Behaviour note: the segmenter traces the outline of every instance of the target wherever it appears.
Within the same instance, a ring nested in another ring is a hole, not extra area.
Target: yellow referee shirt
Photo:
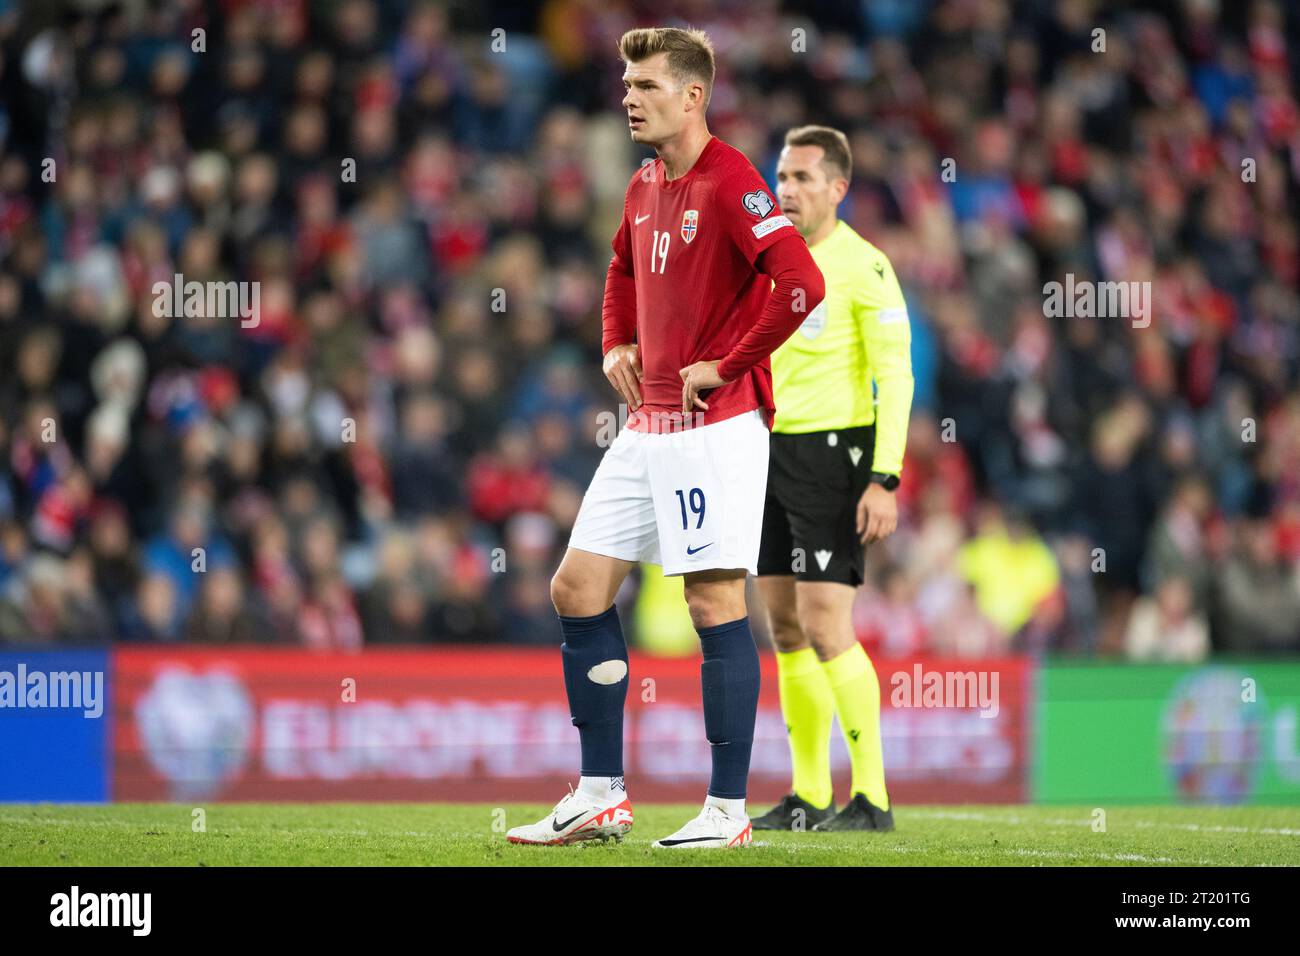
[[[898,281],[887,256],[840,220],[829,236],[809,249],[825,280],[826,296],[791,337],[774,352],[771,360],[777,411],[772,431],[792,435],[876,424],[873,470],[898,475],[901,471],[914,384],[910,354],[910,329],[906,306]],[[876,393],[873,403],[872,380]]]

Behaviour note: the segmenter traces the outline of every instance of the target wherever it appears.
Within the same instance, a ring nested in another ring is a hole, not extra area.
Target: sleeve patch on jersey
[[[762,238],[768,234],[778,229],[788,226],[792,226],[791,222],[786,216],[782,215],[767,219],[753,226],[752,231],[756,238]]]
[[[906,307],[893,307],[891,308],[881,309],[878,315],[878,324],[883,325],[896,324],[900,323],[905,324],[908,322],[908,315]]]
[[[775,208],[775,203],[767,193],[762,190],[756,190],[745,194],[742,198],[742,204],[746,211],[760,219],[766,218]]]

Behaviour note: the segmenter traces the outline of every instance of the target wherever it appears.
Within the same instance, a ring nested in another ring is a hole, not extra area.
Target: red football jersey
[[[621,272],[634,280],[637,341],[643,374],[641,386],[643,406],[630,417],[628,428],[659,431],[681,426],[681,369],[698,361],[722,360],[759,319],[771,291],[771,280],[754,266],[760,252],[789,235],[798,235],[755,168],[741,152],[713,136],[686,175],[668,182],[661,159],[645,166],[633,176],[626,192],[623,221],[612,242],[611,278]],[[711,424],[756,408],[765,408],[769,427],[774,409],[770,361],[765,357],[737,379],[700,395],[710,409],[695,409],[690,425]],[[606,322],[604,351],[631,340],[624,331]]]

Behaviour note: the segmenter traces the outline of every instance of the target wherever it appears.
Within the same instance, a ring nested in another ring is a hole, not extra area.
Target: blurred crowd
[[[1275,0],[1121,3],[999,0],[638,2],[563,0],[503,5],[372,0],[65,0],[23,6],[0,0],[0,645],[118,641],[265,642],[342,649],[396,642],[559,642],[548,586],[586,485],[617,422],[617,398],[599,373],[602,282],[628,176],[646,155],[627,138],[616,38],[633,25],[689,23],[711,33],[720,65],[709,113],[711,130],[744,151],[770,180],[785,129],[815,121],[848,131],[856,168],[841,216],[892,257],[910,303],[917,388],[895,537],[873,549],[854,621],[872,653],[982,656],[1021,651],[1195,661],[1213,652],[1300,654],[1300,13]],[[1151,282],[1151,322],[1048,315],[1044,283],[1073,280]],[[155,283],[258,283],[258,320],[160,307]],[[680,612],[680,589],[647,571],[621,595],[635,643],[657,650],[656,611]]]

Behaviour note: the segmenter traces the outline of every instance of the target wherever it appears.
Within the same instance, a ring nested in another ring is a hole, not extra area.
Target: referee
[[[777,169],[780,208],[805,238],[826,283],[826,298],[771,358],[777,409],[772,431],[769,474],[757,579],[777,651],[780,699],[792,753],[793,789],[774,809],[752,821],[755,829],[890,830],[894,824],[884,777],[880,729],[880,686],[875,670],[855,636],[850,614],[856,590],[863,580],[864,546],[894,532],[897,518],[894,490],[898,487],[913,391],[908,315],[899,283],[886,256],[836,217],[836,209],[848,190],[852,159],[846,135],[829,127],[805,126],[788,131]],[[852,761],[851,801],[837,815],[834,804],[829,750],[832,716],[837,714]]]

